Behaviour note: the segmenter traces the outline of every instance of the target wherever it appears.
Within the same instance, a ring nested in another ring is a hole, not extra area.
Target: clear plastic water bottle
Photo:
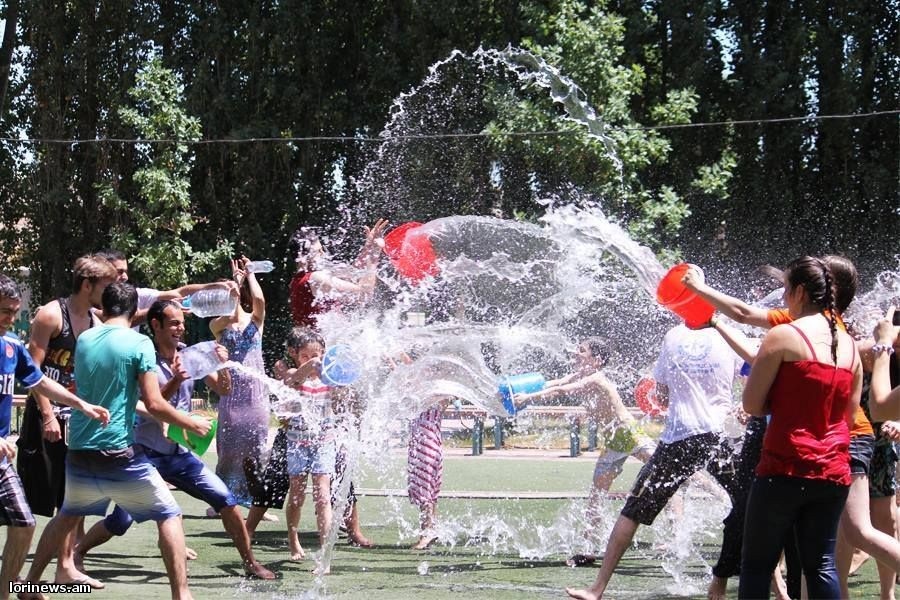
[[[259,261],[252,261],[246,264],[246,271],[253,273],[268,273],[273,271],[275,267],[272,261],[266,260]]]
[[[199,291],[188,297],[190,302],[181,305],[189,307],[192,313],[200,317],[204,317],[228,315],[233,313],[237,305],[237,298],[231,295],[230,291],[224,288],[211,288]]]
[[[207,342],[201,342],[183,349],[180,352],[181,363],[183,368],[192,379],[200,379],[218,370],[222,364],[219,359],[216,353],[216,341],[209,341]]]

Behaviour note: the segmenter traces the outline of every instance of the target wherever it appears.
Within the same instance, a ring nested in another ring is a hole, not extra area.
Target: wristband
[[[718,323],[718,318],[714,315],[713,315],[708,322],[708,326],[711,328],[715,329]]]
[[[888,344],[876,344],[872,346],[872,352],[876,355],[883,353],[885,353],[889,356],[894,355],[895,350],[892,345]]]

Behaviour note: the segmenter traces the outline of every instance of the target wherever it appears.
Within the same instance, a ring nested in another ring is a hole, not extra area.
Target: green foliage
[[[153,59],[138,73],[136,84],[128,93],[135,106],[119,107],[119,117],[141,137],[149,142],[140,146],[137,160],[142,166],[132,175],[136,186],[135,198],[124,199],[117,193],[113,182],[98,185],[98,197],[103,206],[115,213],[120,220],[111,232],[112,244],[128,255],[135,269],[141,271],[151,285],[162,288],[176,287],[185,283],[190,273],[203,271],[229,257],[232,251],[231,243],[222,242],[205,251],[195,250],[184,236],[204,220],[192,211],[189,176],[191,161],[189,146],[185,143],[200,139],[201,127],[198,119],[187,114],[183,107],[183,88],[174,72],[166,68],[159,59]]]
[[[605,145],[555,107],[545,93],[521,99],[518,87],[497,88],[492,100],[498,116],[487,132],[561,130],[568,134],[554,137],[512,138],[496,135],[493,140],[500,163],[516,161],[536,175],[537,195],[551,193],[560,181],[570,182],[588,196],[601,198],[606,209],[626,221],[632,234],[657,248],[666,240],[671,240],[690,211],[672,184],[651,181],[648,173],[661,168],[669,158],[671,144],[664,132],[640,129],[641,123],[634,116],[633,105],[643,93],[647,80],[644,67],[624,61],[625,18],[608,10],[605,1],[589,5],[575,0],[561,0],[551,10],[536,7],[531,14],[541,22],[540,35],[522,41],[525,47],[577,82],[605,124],[610,127],[607,133],[615,142],[615,155],[611,155]],[[670,89],[665,98],[651,107],[648,117],[651,123],[688,123],[697,106],[697,94],[691,89]],[[521,209],[529,200],[520,197],[513,211]]]

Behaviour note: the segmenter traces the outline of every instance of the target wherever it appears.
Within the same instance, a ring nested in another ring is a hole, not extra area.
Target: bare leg
[[[572,597],[587,600],[595,600],[601,598],[620,560],[631,543],[638,528],[639,524],[627,517],[620,515],[610,535],[604,554],[602,565],[592,586],[587,589],[580,589],[566,588],[567,594]]]
[[[859,548],[872,556],[878,561],[894,571],[900,570],[900,545],[895,538],[875,529],[872,525],[869,511],[868,478],[863,475],[854,475],[851,483],[850,490],[841,518],[838,539],[837,567],[843,597],[849,597],[847,581],[853,548]]]
[[[157,523],[159,535],[159,544],[169,580],[171,593],[173,600],[192,600],[192,596],[187,583],[187,575],[184,534],[180,517],[171,517]]]
[[[896,532],[894,516],[894,497],[881,497],[879,498],[870,498],[870,515],[873,526],[878,530],[896,539]],[[887,565],[877,562],[880,584],[881,600],[895,600],[896,572]]]
[[[35,528],[34,526],[24,527],[15,527],[9,526],[7,530],[7,537],[2,556],[2,567],[0,567],[0,600],[8,600],[11,582],[16,580],[25,562]]]
[[[35,583],[39,582],[45,569],[62,544],[67,535],[71,533],[77,525],[77,521],[82,517],[61,514],[57,514],[46,525],[37,545],[30,569],[26,577],[26,581]]]
[[[350,512],[345,522],[348,533],[349,542],[361,548],[371,548],[375,545],[362,533],[360,523],[357,503],[354,502],[351,507]]]
[[[86,532],[77,545],[75,549],[75,560],[76,564],[83,564],[84,557],[90,550],[107,542],[114,537],[105,524],[105,520],[102,519],[97,522]]]
[[[426,550],[435,541],[436,537],[433,532],[436,510],[436,504],[427,504],[420,506],[420,536],[416,544],[411,547],[415,550]]]
[[[299,541],[298,530],[302,507],[305,497],[306,479],[306,475],[294,476],[290,478],[290,484],[289,495],[286,508],[286,515],[288,538],[290,554],[290,560],[295,561],[301,560],[305,557],[305,553]]]
[[[94,589],[102,589],[106,586],[101,582],[88,576],[76,568],[75,559],[75,541],[79,529],[83,530],[80,536],[84,537],[83,527],[84,521],[84,517],[78,517],[74,527],[69,532],[65,537],[59,547],[57,555],[57,567],[54,582],[59,583],[67,583],[76,582],[89,584]]]
[[[266,507],[252,506],[248,511],[248,515],[246,521],[246,528],[249,538],[252,540],[255,534],[255,531],[258,525],[266,511]]]
[[[250,539],[241,514],[237,506],[231,506],[221,509],[220,513],[225,530],[232,538],[242,560],[245,571],[249,574],[262,579],[270,580],[275,579],[275,575],[256,560],[250,546]]]
[[[333,517],[333,513],[331,505],[331,492],[330,488],[331,476],[327,474],[313,474],[313,495],[315,506],[317,526],[320,544],[320,548],[324,548],[326,544],[328,535],[332,525]],[[316,568],[316,574],[323,575],[330,573],[330,568],[321,565]]]

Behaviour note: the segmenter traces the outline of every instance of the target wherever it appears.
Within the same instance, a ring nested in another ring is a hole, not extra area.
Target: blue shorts
[[[139,523],[147,520],[162,521],[181,514],[181,510],[158,471],[139,448],[130,447],[125,449],[113,451],[69,450],[66,459],[66,491],[61,513],[72,516],[82,516],[91,515],[104,516],[111,501],[122,507]]]
[[[236,499],[221,479],[213,472],[193,453],[185,452],[172,455],[161,454],[149,448],[142,447],[151,463],[155,466],[164,480],[178,489],[210,505],[218,512],[227,507],[237,505]],[[133,521],[130,515],[121,507],[117,505],[114,511],[104,519],[104,525],[111,534],[121,536],[129,529]]]
[[[335,472],[336,454],[336,443],[331,441],[308,445],[288,442],[287,457],[287,469],[289,476],[294,477],[307,474],[333,476]]]

